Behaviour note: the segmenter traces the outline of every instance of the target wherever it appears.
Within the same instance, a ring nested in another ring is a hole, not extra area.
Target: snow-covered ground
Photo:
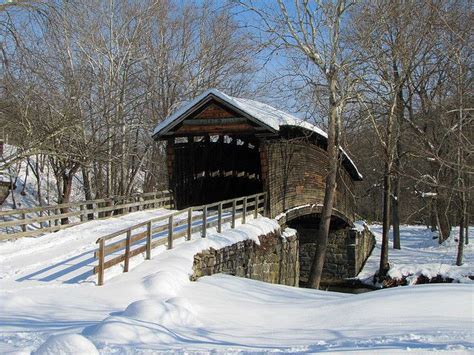
[[[0,244],[0,353],[96,353],[127,353],[164,351],[193,352],[326,352],[392,353],[407,350],[422,352],[430,350],[443,350],[468,353],[474,350],[473,311],[473,286],[469,284],[445,284],[395,288],[355,295],[295,288],[222,275],[201,278],[198,282],[189,282],[194,255],[203,249],[218,248],[267,233],[279,228],[275,221],[260,217],[234,229],[227,228],[220,234],[211,229],[204,240],[196,233],[190,242],[180,241],[171,251],[156,247],[151,261],[144,261],[142,256],[136,256],[129,273],[120,273],[120,268],[106,270],[108,278],[104,286],[95,286],[95,278],[82,272],[90,272],[92,263],[88,261],[98,236],[163,212],[157,210],[139,212],[104,221],[93,221],[50,235]],[[405,226],[402,231],[413,231],[413,239],[423,238],[422,230]],[[409,246],[402,239],[402,246]]]
[[[450,238],[441,245],[438,244],[438,240],[433,238],[432,231],[424,226],[406,225],[401,227],[401,250],[392,249],[392,233],[390,233],[389,250],[389,257],[390,269],[388,274],[391,278],[396,279],[406,278],[411,282],[415,282],[418,276],[424,275],[428,278],[433,278],[439,275],[444,278],[451,278],[457,282],[466,283],[474,283],[468,276],[474,276],[474,228],[469,229],[470,244],[464,246],[464,262],[462,266],[455,266],[458,245],[457,241],[459,234],[459,228],[453,228]],[[374,279],[373,276],[378,270],[380,258],[382,235],[382,225],[371,225],[370,228],[376,237],[377,243],[373,252],[366,263],[358,278],[368,284],[372,284]]]
[[[54,233],[35,238],[26,238],[0,243],[0,281],[12,280],[16,284],[23,281],[34,281],[71,284],[86,282],[91,275],[93,266],[97,263],[94,258],[94,252],[97,248],[96,240],[100,237],[118,231],[159,216],[171,213],[166,209],[154,209],[129,214],[104,220],[95,220]]]

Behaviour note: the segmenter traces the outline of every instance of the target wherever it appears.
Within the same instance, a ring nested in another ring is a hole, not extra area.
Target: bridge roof
[[[276,134],[285,126],[296,127],[315,133],[325,139],[328,137],[325,131],[314,125],[295,116],[275,108],[267,104],[249,99],[232,97],[216,89],[209,89],[198,96],[194,99],[184,104],[176,111],[156,126],[153,132],[153,137],[156,138],[166,135],[177,125],[185,119],[188,115],[192,114],[197,107],[213,98],[217,99],[243,114],[248,118]],[[362,176],[355,164],[345,151],[341,148],[343,154],[346,161],[345,165],[348,171],[354,180],[362,180]]]

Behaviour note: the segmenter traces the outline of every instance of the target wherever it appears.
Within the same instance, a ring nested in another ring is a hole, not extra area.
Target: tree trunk
[[[464,241],[464,227],[465,229],[464,222],[464,213],[462,213],[461,216],[459,230],[458,250],[457,251],[456,265],[460,267],[463,263],[463,259]]]
[[[393,237],[393,249],[401,249],[400,238],[400,230],[399,207],[400,185],[400,177],[397,173],[393,180],[392,206],[392,215]],[[398,161],[398,159],[395,160]]]
[[[61,203],[65,204],[70,202],[70,198],[72,190],[72,184],[73,176],[75,175],[63,173],[63,177],[62,182],[63,182],[62,191],[62,201]],[[63,217],[65,218],[61,218],[61,225],[65,225],[69,223],[69,221],[68,217]],[[65,207],[60,209],[62,214],[67,213],[69,212],[69,208]]]
[[[63,172],[62,177],[62,188],[61,201],[60,203],[64,204],[69,203],[72,191],[72,187],[73,179],[80,166],[77,165],[71,168],[69,172]],[[69,223],[68,217],[63,217],[65,218],[61,218],[61,224],[64,225]],[[60,209],[62,214],[69,212],[69,208],[65,207]]]
[[[439,244],[442,244],[445,240],[449,238],[451,230],[451,223],[447,215],[449,208],[448,203],[444,199],[446,198],[443,194],[441,198],[436,199],[437,207],[436,209],[438,217]]]
[[[397,126],[397,134],[395,147],[395,155],[394,164],[395,172],[393,178],[392,211],[393,239],[393,245],[394,249],[401,249],[400,240],[400,229],[399,206],[400,184],[401,159],[400,161],[401,152],[400,136],[402,129],[402,123],[404,119],[404,111],[405,107],[404,105],[403,86],[398,84],[398,89],[396,103],[396,118],[395,122]],[[394,74],[394,79],[396,83],[400,83],[401,81],[397,63],[393,62]]]
[[[308,286],[312,288],[318,289],[320,285],[325,259],[332,212],[333,208],[338,170],[338,155],[340,119],[336,99],[336,80],[334,77],[329,81],[331,90],[330,101],[330,116],[328,128],[328,143],[327,148],[329,164],[329,170],[326,179],[324,203],[322,210],[318,231],[316,252],[311,267],[309,278]]]
[[[389,269],[388,257],[389,241],[390,219],[391,184],[390,179],[390,165],[387,161],[385,164],[384,186],[383,213],[383,225],[382,236],[381,255],[379,269],[379,281],[382,281],[386,275]]]
[[[39,161],[40,157],[38,153],[36,156],[35,165],[35,169],[32,169],[34,173],[36,178],[37,194],[37,198],[39,206],[43,206],[42,191],[41,181],[41,177],[40,162]],[[39,211],[39,216],[42,217],[43,215],[43,210]],[[40,227],[42,228],[43,227],[43,223],[47,223],[45,222],[40,222]]]
[[[89,172],[86,167],[83,167],[82,170],[83,183],[85,199],[86,200],[88,201],[93,199]],[[89,213],[87,217],[88,220],[92,220],[95,218],[94,217],[93,213]],[[88,211],[93,209],[93,204],[88,204],[87,207]]]
[[[430,218],[431,232],[434,232],[438,230],[437,216],[436,211],[436,203],[434,199],[432,198],[431,197],[430,204]]]
[[[464,221],[465,225],[465,245],[469,244],[469,229],[470,217],[469,219],[470,213],[470,206],[469,202],[471,201],[470,197],[471,197],[470,193],[469,188],[468,188],[466,189],[465,198],[465,217]],[[465,179],[465,186],[469,187],[470,183],[469,174],[466,174]]]
[[[470,224],[469,217],[468,209],[466,206],[466,212],[464,220],[465,226],[465,243],[466,245],[469,244],[469,222]]]

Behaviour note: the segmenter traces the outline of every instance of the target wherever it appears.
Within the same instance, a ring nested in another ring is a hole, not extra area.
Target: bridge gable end
[[[263,134],[272,135],[278,134],[273,128],[268,126],[264,123],[219,97],[210,94],[199,101],[195,102],[191,107],[180,115],[176,117],[161,129],[160,135],[156,137],[160,139],[165,139],[169,137],[205,135],[220,135],[224,134],[233,135],[259,135]]]

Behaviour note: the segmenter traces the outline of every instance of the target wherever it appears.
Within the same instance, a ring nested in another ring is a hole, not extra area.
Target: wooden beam
[[[236,124],[247,123],[247,119],[242,117],[231,117],[229,118],[216,118],[188,119],[183,121],[183,125],[185,126],[189,125],[190,126],[197,126],[202,125],[200,126],[211,125],[225,125]]]
[[[230,134],[235,133],[244,134],[242,133],[255,134],[255,127],[245,123],[240,124],[212,125],[214,124],[194,126],[188,125],[184,126],[184,125],[175,132],[177,134],[196,134],[200,133],[201,135],[208,134],[212,135],[217,134]]]

